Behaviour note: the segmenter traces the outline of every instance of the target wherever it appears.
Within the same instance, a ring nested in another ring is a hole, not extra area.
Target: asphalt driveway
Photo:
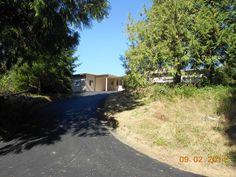
[[[123,144],[112,136],[104,124],[99,119],[95,108],[110,94],[104,93],[89,93],[79,96],[74,96],[48,105],[42,113],[38,114],[28,123],[22,125],[18,125],[18,129],[6,139],[0,141],[0,177],[26,177],[30,176],[61,177],[135,177],[192,177],[197,175],[179,170],[165,164],[152,159]]]

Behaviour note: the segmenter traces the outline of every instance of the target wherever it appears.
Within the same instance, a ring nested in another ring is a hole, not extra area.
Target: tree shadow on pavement
[[[98,111],[100,115],[101,119],[102,119],[105,121],[107,126],[113,129],[115,129],[119,126],[119,122],[115,119],[114,114],[117,113],[121,112],[135,109],[137,107],[144,105],[144,103],[139,100],[138,96],[129,92],[125,91],[121,92],[119,92],[112,95],[106,100],[103,101],[98,108]]]
[[[50,145],[61,141],[62,136],[67,134],[78,137],[87,137],[104,136],[108,135],[108,131],[98,118],[98,114],[96,111],[97,105],[109,95],[107,94],[96,94],[92,95],[76,96],[55,102],[49,104],[43,108],[38,109],[34,109],[35,105],[39,101],[32,103],[32,101],[28,103],[22,103],[22,98],[17,99],[8,104],[9,100],[4,99],[0,99],[0,156],[6,155],[10,153],[19,153],[39,145]]]

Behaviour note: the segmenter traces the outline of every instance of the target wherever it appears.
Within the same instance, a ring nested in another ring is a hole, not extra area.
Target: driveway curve
[[[148,157],[123,144],[111,135],[105,125],[99,119],[96,110],[97,107],[110,93],[88,93],[78,96],[73,96],[69,98],[49,104],[44,111],[28,122],[23,124],[9,139],[0,141],[0,177],[26,177],[30,176],[61,177],[193,177],[198,175],[176,169],[168,165]]]

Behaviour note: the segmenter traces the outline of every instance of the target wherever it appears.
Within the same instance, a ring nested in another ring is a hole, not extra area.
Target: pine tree
[[[73,65],[74,59],[73,52],[79,41],[79,30],[91,26],[92,20],[101,20],[107,16],[109,4],[107,0],[92,0],[88,1],[66,0],[26,0],[22,1],[10,0],[0,1],[0,82],[5,83],[0,85],[3,89],[0,88],[0,90],[11,90],[15,91],[20,90],[31,90],[39,92],[67,92],[70,90]],[[14,89],[11,83],[8,83],[11,79],[8,78],[13,78],[14,84]]]
[[[156,70],[164,71],[173,76],[175,83],[179,83],[183,74],[185,69],[192,69],[193,73],[197,74],[202,73],[206,79],[208,83],[213,84],[229,83],[234,85],[236,76],[235,44],[236,38],[235,34],[236,26],[236,2],[232,0],[216,0],[212,1],[204,0],[162,0],[155,0],[152,7],[148,10],[145,10],[145,15],[143,19],[137,22],[129,17],[129,23],[127,26],[127,32],[129,37],[130,45],[129,49],[125,52],[125,65],[128,72],[128,76],[133,83],[137,82],[136,86],[142,86],[151,76]]]
[[[142,21],[136,23],[132,21],[128,25],[128,32],[131,43],[130,49],[126,53],[126,57],[130,66],[130,70],[133,71],[135,68],[137,72],[145,77],[149,77],[151,73],[159,68],[164,68],[170,73],[174,76],[176,84],[181,81],[181,70],[185,68],[189,63],[191,58],[190,55],[190,48],[195,39],[194,33],[192,35],[192,30],[194,22],[195,13],[194,4],[192,0],[188,1],[184,0],[177,1],[173,0],[168,0],[166,1],[154,1],[152,8],[148,11],[146,13],[147,18]]]

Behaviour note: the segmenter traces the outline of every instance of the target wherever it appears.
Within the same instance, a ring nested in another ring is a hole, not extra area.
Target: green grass
[[[194,86],[188,86],[184,85],[178,86],[160,85],[156,85],[150,88],[152,93],[151,95],[152,99],[164,99],[175,100],[176,97],[187,98],[196,98],[196,97],[204,99],[207,98],[211,98],[213,97],[217,99],[217,100],[221,100],[228,96],[233,92],[234,88],[230,87],[222,86],[211,86],[198,88]]]
[[[176,145],[180,147],[188,147],[190,145],[191,141],[191,139],[188,135],[186,130],[183,129],[185,128],[177,128],[176,132],[175,133],[175,138],[177,141],[177,143],[173,145]]]
[[[160,138],[156,138],[156,139],[153,143],[154,145],[159,146],[168,146],[169,144],[169,143],[165,138],[159,137]]]

